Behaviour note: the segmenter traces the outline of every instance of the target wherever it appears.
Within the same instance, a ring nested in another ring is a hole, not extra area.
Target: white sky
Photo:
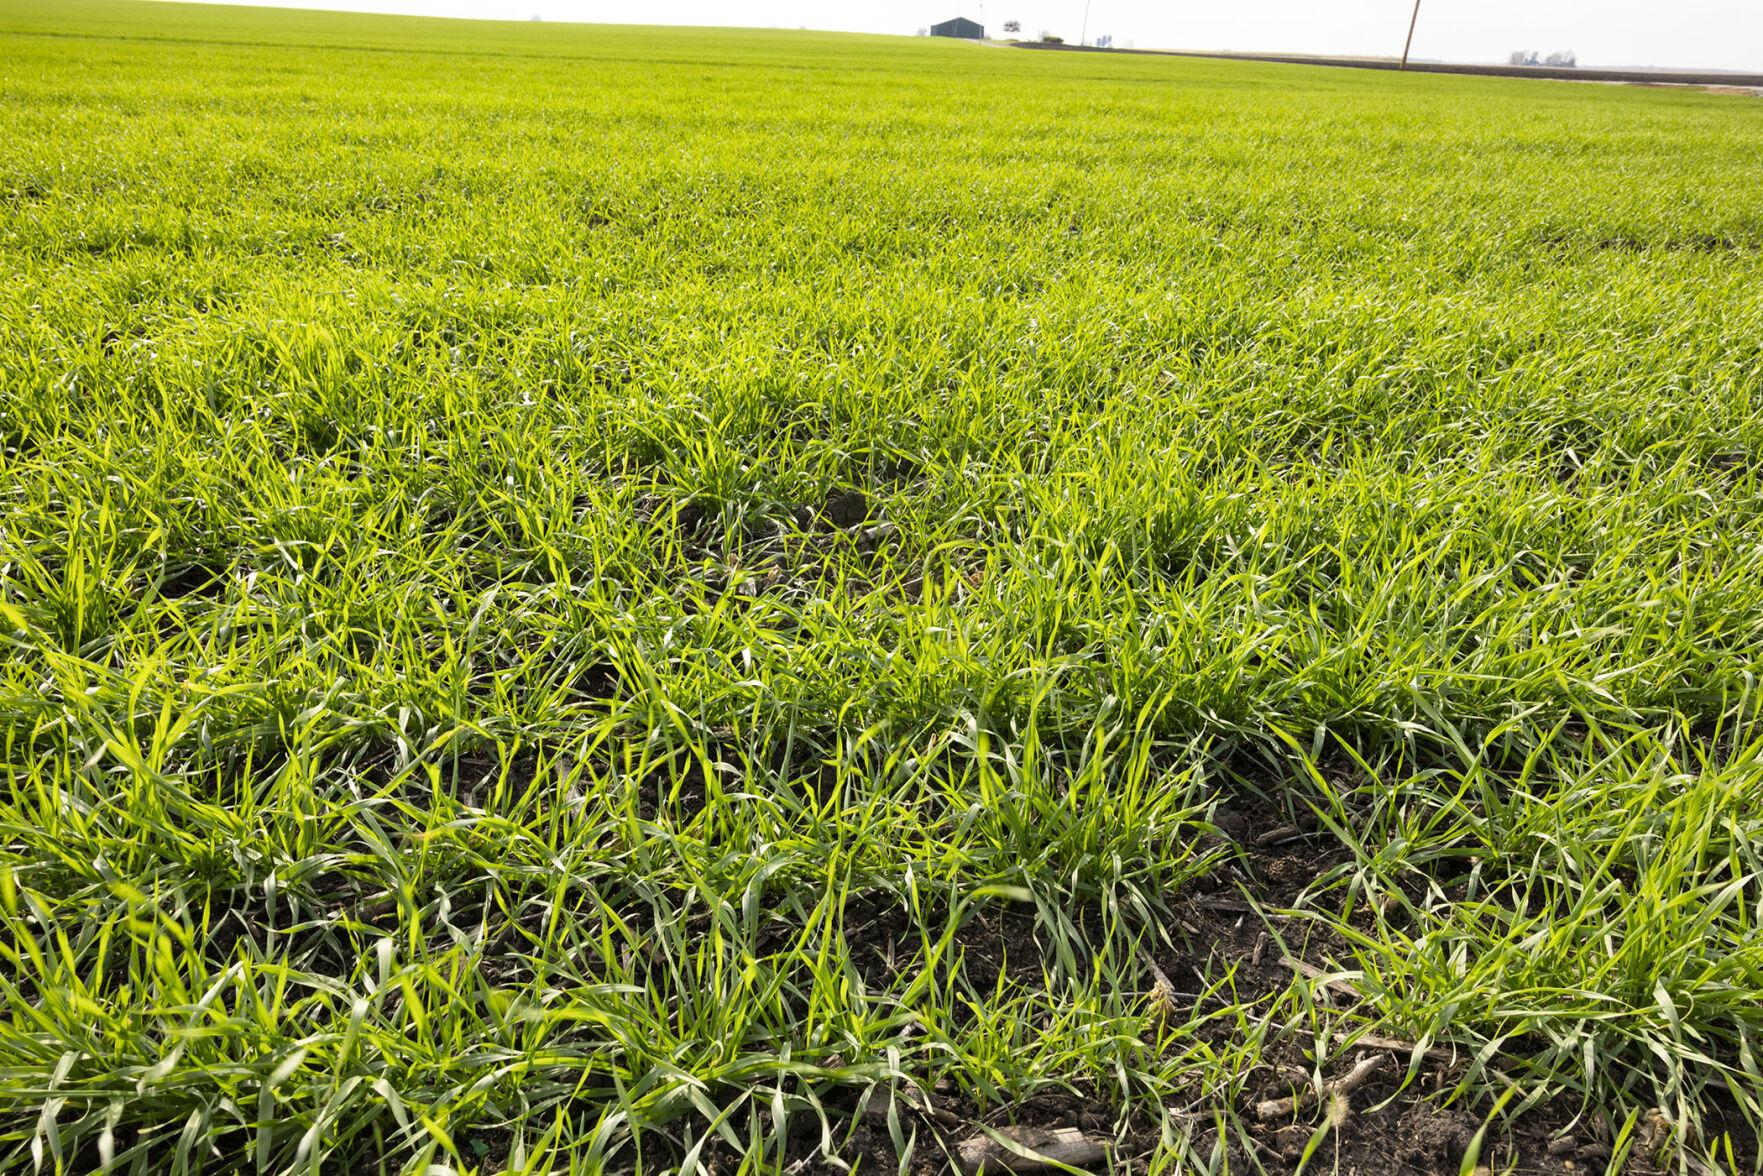
[[[1512,49],[1575,50],[1582,65],[1644,65],[1763,70],[1763,0],[1422,0],[1414,56],[1459,61],[1502,61]],[[596,22],[795,27],[906,34],[958,13],[983,21],[994,36],[1005,19],[1020,19],[1026,37],[1047,29],[1075,41],[1084,25],[1085,0],[641,0],[278,0],[244,0],[253,3],[444,16]],[[1220,49],[1386,55],[1400,54],[1412,6],[1410,0],[1089,0],[1088,35],[1113,34],[1118,45],[1129,41],[1141,48]]]

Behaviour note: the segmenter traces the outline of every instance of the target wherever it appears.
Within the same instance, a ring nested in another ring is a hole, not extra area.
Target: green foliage
[[[1130,57],[1031,53],[930,39],[441,22],[262,10],[28,0],[0,8],[0,773],[0,1169],[266,1172],[687,1169],[716,1153],[776,1171],[805,1134],[836,1155],[859,1101],[944,1089],[984,1110],[1060,1089],[1103,1099],[1160,1170],[1205,1169],[1264,1056],[1299,1042],[1322,1064],[1365,1028],[1463,1051],[1459,1099],[1483,1109],[1567,1097],[1617,1123],[1655,1107],[1696,1147],[1713,1098],[1756,1120],[1763,1007],[1756,686],[1763,631],[1763,167],[1755,103],[1690,93]],[[1188,951],[1175,896],[1242,848],[1217,834],[1222,804],[1250,796],[1317,819],[1341,858],[1308,887],[1300,913],[1338,937],[1363,999],[1326,1009],[1301,974],[1272,997],[1233,996],[1230,960],[1209,960],[1190,1016],[1154,1012],[1150,954]],[[922,1160],[943,1145],[891,1111],[884,1129]]]

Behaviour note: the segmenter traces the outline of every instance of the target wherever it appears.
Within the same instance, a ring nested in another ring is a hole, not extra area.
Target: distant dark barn
[[[931,26],[930,31],[932,36],[948,37],[968,39],[984,39],[985,35],[984,27],[976,22],[962,17],[957,17],[951,20]]]

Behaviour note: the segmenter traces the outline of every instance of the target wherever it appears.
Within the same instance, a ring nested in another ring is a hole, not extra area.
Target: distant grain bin
[[[951,20],[931,26],[930,35],[935,36],[968,39],[984,39],[985,31],[983,26],[967,18],[957,17]]]

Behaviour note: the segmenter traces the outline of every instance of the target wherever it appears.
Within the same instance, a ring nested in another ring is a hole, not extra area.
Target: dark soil
[[[1457,1176],[1481,1133],[1476,1169],[1519,1174],[1576,1174],[1606,1171],[1612,1157],[1611,1125],[1570,1098],[1490,1121],[1492,1105],[1468,1105],[1451,1097],[1469,1061],[1459,1050],[1431,1050],[1406,1082],[1412,1051],[1386,1038],[1371,1038],[1373,1044],[1330,1062],[1322,1078],[1331,1083],[1368,1056],[1380,1059],[1370,1078],[1345,1095],[1345,1112],[1319,1142],[1305,1170],[1343,1174]],[[1234,981],[1234,1000],[1266,1001],[1289,990],[1295,973],[1326,974],[1352,967],[1346,941],[1320,924],[1281,911],[1324,908],[1326,876],[1347,857],[1328,835],[1254,806],[1220,814],[1218,824],[1237,854],[1214,875],[1170,900],[1178,921],[1154,961],[1198,1021],[1207,1011],[1199,995],[1228,973]],[[902,1135],[917,1138],[911,1171],[927,1174],[950,1171],[957,1146],[986,1126],[1075,1127],[1096,1138],[1117,1142],[1112,1172],[1139,1172],[1159,1142],[1156,1123],[1117,1125],[1114,1106],[1098,1092],[1074,1090],[1043,1093],[1010,1107],[980,1108],[951,1088],[909,1092],[892,1106]],[[1315,1063],[1295,1041],[1274,1047],[1229,1108],[1198,1103],[1187,1112],[1201,1125],[1227,1109],[1236,1122],[1221,1145],[1231,1172],[1294,1173],[1327,1115],[1325,1106],[1310,1097]],[[964,973],[982,991],[1002,973],[1019,984],[1039,983],[1043,970],[1032,912],[1006,906],[971,920],[958,934]],[[917,930],[900,907],[880,899],[855,901],[847,908],[846,935],[866,977],[878,983],[916,964]],[[817,1152],[817,1139],[793,1159],[792,1172],[897,1171],[898,1155],[880,1095],[860,1117],[853,1105],[850,1136],[831,1164]],[[1638,1146],[1620,1169],[1632,1176],[1664,1171]],[[1259,1105],[1298,1094],[1298,1109],[1268,1115]],[[1196,1133],[1201,1157],[1219,1146],[1215,1134]],[[1323,989],[1318,999],[1351,1002],[1351,991]],[[1227,1035],[1222,1018],[1205,1031]]]
[[[1332,1107],[1313,1097],[1318,1067],[1301,1030],[1273,1042],[1231,1096],[1196,1091],[1192,1104],[1168,1108],[1193,1122],[1197,1155],[1221,1152],[1231,1173],[1294,1173],[1327,1119],[1339,1120],[1319,1139],[1306,1172],[1458,1175],[1486,1124],[1477,1159],[1492,1172],[1576,1174],[1607,1170],[1614,1140],[1610,1124],[1569,1098],[1490,1122],[1491,1105],[1453,1099],[1470,1059],[1449,1046],[1429,1051],[1409,1077],[1412,1049],[1385,1037],[1328,1058],[1320,1079],[1334,1083],[1365,1058],[1378,1058],[1376,1070]],[[1329,922],[1357,922],[1365,913],[1344,911],[1329,878],[1350,856],[1326,831],[1261,799],[1245,797],[1214,812],[1221,863],[1211,874],[1165,896],[1170,919],[1145,940],[1150,960],[1167,984],[1172,1011],[1221,1051],[1233,1045],[1235,1018],[1208,1016],[1233,1003],[1268,1009],[1307,976],[1315,1000],[1345,1008],[1357,999],[1350,986],[1327,978],[1354,966],[1350,946]],[[1010,1106],[983,1106],[947,1081],[933,1090],[822,1090],[833,1119],[834,1158],[820,1154],[820,1132],[807,1115],[791,1133],[786,1169],[793,1174],[899,1171],[899,1144],[913,1140],[911,1172],[949,1172],[957,1147],[985,1127],[1073,1128],[1116,1145],[1112,1172],[1140,1172],[1160,1142],[1158,1122],[1118,1122],[1118,1106],[1104,1091],[1080,1087],[1043,1091]],[[1044,984],[1047,966],[1042,930],[1031,905],[996,904],[982,908],[958,930],[953,955],[967,984],[983,995],[1002,980],[1031,989]],[[921,966],[921,925],[940,929],[948,911],[932,908],[915,920],[897,897],[879,892],[851,897],[844,910],[844,932],[858,970],[873,989],[896,987],[901,976]],[[712,788],[698,759],[683,756],[639,783],[638,806],[643,818],[688,822],[701,811]],[[319,898],[368,923],[388,916],[392,909],[341,876],[321,883]],[[447,784],[471,804],[499,773],[498,763],[465,753],[450,768]],[[212,945],[223,954],[258,922],[256,911],[215,904]],[[487,1129],[471,1137],[467,1158],[494,1172],[508,1145],[504,1131]],[[702,1154],[707,1171],[733,1173],[741,1157],[715,1143]],[[1758,1152],[1736,1112],[1726,1116],[1746,1165]],[[1641,1147],[1620,1169],[1635,1176],[1661,1171]],[[1100,911],[1069,912],[1080,933],[1100,926]],[[1297,1106],[1269,1112],[1262,1104],[1297,1097]],[[1220,1111],[1228,1127],[1222,1142],[1215,1134]],[[1208,995],[1225,980],[1227,997]]]

